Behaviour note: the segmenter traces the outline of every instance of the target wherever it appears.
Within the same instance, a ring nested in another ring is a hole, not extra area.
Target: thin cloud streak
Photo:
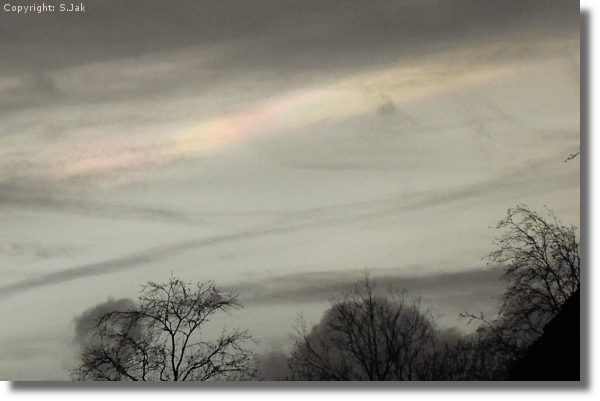
[[[398,204],[398,199],[371,202],[376,206],[369,211],[364,211],[366,203],[351,204],[350,211],[331,217],[335,210],[341,209],[339,205],[309,212],[301,211],[296,217],[296,223],[292,223],[247,231],[234,234],[198,239],[154,247],[122,257],[72,268],[0,287],[0,298],[39,287],[47,286],[87,277],[115,273],[138,268],[151,263],[164,260],[190,250],[213,245],[239,241],[250,238],[291,232],[311,228],[329,226],[333,224],[345,224],[366,219],[370,220],[375,216],[405,213],[411,210],[431,208],[468,199],[497,198],[509,187],[513,189],[517,186],[533,189],[531,180],[526,177],[527,170],[521,170],[487,182],[468,186],[449,193],[431,196],[419,201]],[[557,189],[564,189],[565,185],[573,187],[577,184],[572,175],[566,174],[566,179],[556,180],[555,185],[539,187],[543,194]],[[295,221],[289,214],[285,220]],[[298,222],[298,217],[303,215],[302,222]]]
[[[291,274],[266,278],[259,282],[246,282],[233,286],[243,303],[249,306],[258,305],[287,303],[298,304],[327,302],[335,298],[339,298],[367,273],[372,281],[376,283],[380,292],[389,287],[410,291],[408,295],[433,297],[436,293],[441,297],[445,292],[462,293],[466,297],[468,291],[476,291],[489,299],[492,295],[497,294],[501,286],[498,282],[501,273],[486,266],[473,269],[469,269],[459,272],[442,272],[431,275],[417,276],[408,274],[400,268],[394,269],[375,269],[346,271],[342,272],[326,271]]]
[[[26,209],[40,211],[44,210],[62,213],[121,220],[159,221],[183,224],[204,224],[203,219],[195,219],[184,213],[172,210],[150,207],[146,207],[104,202],[99,202],[88,199],[75,199],[67,198],[68,194],[64,194],[62,198],[45,194],[53,190],[45,184],[38,185],[32,181],[27,186],[10,183],[0,182],[0,205],[7,208]]]

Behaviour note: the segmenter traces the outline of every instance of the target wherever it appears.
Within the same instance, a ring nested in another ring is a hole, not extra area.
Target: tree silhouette
[[[390,289],[385,296],[376,296],[369,278],[365,277],[363,281],[359,283],[340,300],[334,301],[331,308],[325,313],[320,323],[308,332],[306,323],[302,321],[289,361],[292,380],[416,380],[425,353],[432,345],[434,330],[431,317],[421,309],[418,301],[409,303],[405,293]]]
[[[193,285],[172,277],[164,284],[148,283],[142,290],[136,306],[126,311],[115,311],[103,314],[91,328],[91,343],[82,351],[80,367],[72,371],[72,377],[78,380],[171,381],[234,380],[252,379],[254,373],[252,352],[244,348],[244,344],[252,338],[244,331],[224,331],[215,339],[207,340],[203,334],[205,326],[217,311],[226,312],[241,307],[235,296],[218,288],[211,282]]]
[[[507,217],[500,221],[496,228],[504,231],[495,244],[499,247],[489,255],[490,264],[503,270],[502,280],[507,284],[506,290],[501,296],[501,305],[497,319],[489,321],[482,316],[468,314],[463,315],[480,321],[484,324],[479,330],[485,351],[500,361],[505,368],[503,375],[513,362],[521,358],[529,345],[543,333],[544,326],[556,315],[560,312],[562,305],[580,288],[580,263],[579,244],[574,226],[564,226],[551,212],[549,221],[529,209],[524,205],[520,205],[513,209],[509,209]]]

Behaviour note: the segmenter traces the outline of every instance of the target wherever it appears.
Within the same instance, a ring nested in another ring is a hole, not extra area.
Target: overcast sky
[[[493,249],[494,227],[510,207],[524,203],[537,212],[550,208],[563,223],[579,225],[579,160],[563,161],[579,149],[579,1],[386,0],[302,1],[142,1],[86,0],[84,13],[17,13],[0,10],[0,316],[0,380],[65,380],[76,353],[74,317],[109,300],[135,297],[141,283],[167,280],[171,274],[193,281],[214,280],[218,285],[236,288],[246,309],[234,316],[236,326],[247,327],[260,342],[258,350],[286,349],[298,312],[316,323],[330,300],[367,270],[376,282],[396,285],[420,296],[440,314],[440,326],[465,325],[456,319],[460,311],[493,311],[492,293],[501,289],[483,258]]]

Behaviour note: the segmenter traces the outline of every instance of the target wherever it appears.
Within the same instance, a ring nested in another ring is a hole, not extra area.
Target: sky
[[[439,314],[439,326],[465,326],[457,314],[466,310],[493,313],[501,286],[485,259],[499,233],[491,228],[519,203],[543,213],[550,208],[563,223],[580,226],[580,158],[565,163],[565,158],[579,150],[580,82],[579,1],[483,2],[474,0],[332,1],[144,1],[88,0],[82,13],[47,12],[20,14],[0,9],[0,319],[0,380],[67,380],[77,352],[76,321],[85,311],[136,297],[142,283],[167,281],[171,274],[189,281],[208,281],[236,290],[245,309],[232,315],[227,324],[247,328],[259,342],[257,352],[287,349],[299,312],[315,324],[331,300],[367,272],[375,282],[407,289]]]

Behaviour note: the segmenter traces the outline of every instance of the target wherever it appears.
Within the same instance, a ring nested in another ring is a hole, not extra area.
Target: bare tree
[[[461,333],[454,329],[449,329],[442,331],[438,331],[434,337],[431,346],[426,349],[419,365],[417,378],[421,381],[446,381],[469,380],[470,363],[472,358],[469,352],[471,341],[471,336]]]
[[[502,296],[501,316],[515,327],[541,334],[545,324],[560,311],[562,305],[580,287],[580,263],[579,244],[574,226],[563,226],[551,212],[549,223],[537,213],[530,211],[524,204],[508,211],[507,217],[498,223],[497,228],[506,231],[497,241],[498,249],[489,255],[490,262],[505,270],[501,279],[507,283],[507,289]]]
[[[368,277],[359,283],[340,300],[334,301],[332,307],[327,311],[319,324],[309,331],[306,324],[302,322],[288,363],[294,380],[411,380],[416,379],[420,362],[427,348],[431,346],[434,332],[431,316],[421,309],[418,301],[409,302],[405,293],[390,289],[384,296],[376,296]]]
[[[507,284],[506,291],[500,296],[501,304],[498,316],[495,320],[488,320],[483,317],[470,314],[463,315],[483,323],[479,331],[488,353],[493,354],[496,359],[504,360],[504,366],[508,368],[510,363],[520,358],[527,347],[543,333],[544,326],[560,311],[563,304],[580,287],[580,263],[579,244],[574,226],[566,226],[559,222],[551,212],[549,220],[530,210],[524,205],[520,205],[513,209],[509,209],[507,217],[499,222],[496,228],[504,231],[495,243],[498,249],[489,254],[490,265],[503,270],[502,280]]]
[[[72,377],[78,380],[171,381],[236,380],[252,379],[254,373],[252,353],[243,346],[252,338],[244,331],[221,332],[216,339],[207,340],[203,332],[207,323],[217,311],[226,312],[241,307],[235,296],[216,287],[212,282],[200,283],[195,286],[172,277],[166,284],[149,283],[143,287],[136,306],[126,311],[115,311],[103,314],[92,327],[90,344],[82,351],[80,367],[72,371]]]

